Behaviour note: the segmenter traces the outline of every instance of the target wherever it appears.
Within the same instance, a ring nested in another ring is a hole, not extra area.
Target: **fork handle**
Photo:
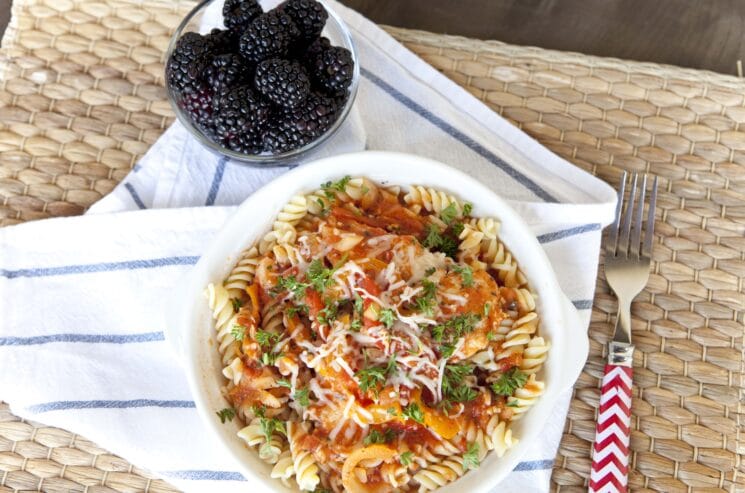
[[[633,370],[630,366],[606,364],[603,377],[595,440],[593,451],[591,474],[588,493],[623,493],[627,492],[628,476],[629,448],[631,415],[632,379]]]

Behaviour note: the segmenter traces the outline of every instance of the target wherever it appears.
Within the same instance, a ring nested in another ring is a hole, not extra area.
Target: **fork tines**
[[[639,181],[639,174],[635,172],[629,178],[628,173],[624,171],[620,184],[614,224],[610,228],[609,236],[606,245],[606,254],[612,256],[623,256],[650,257],[654,232],[654,214],[656,205],[658,178],[654,177],[649,201],[645,231],[643,241],[642,236],[644,208],[647,184],[647,177],[645,173]],[[631,182],[631,187],[628,200],[624,201],[627,180]]]

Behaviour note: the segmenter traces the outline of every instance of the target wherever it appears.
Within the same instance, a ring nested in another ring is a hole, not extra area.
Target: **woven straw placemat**
[[[648,287],[633,306],[635,358],[631,486],[634,491],[745,491],[743,454],[745,447],[740,440],[743,369],[742,353],[745,262],[745,134],[739,130],[745,119],[745,81],[711,73],[387,28],[397,39],[553,151],[615,185],[622,170],[649,171],[661,177],[655,262]],[[112,189],[173,119],[162,86],[162,63],[169,36],[192,3],[148,0],[15,0],[11,24],[3,40],[0,103],[0,224],[7,225],[43,217],[78,214]],[[74,434],[15,418],[4,404],[0,404],[0,491],[172,491],[172,487]],[[615,304],[601,275],[590,328],[591,356],[577,386],[553,475],[553,487],[560,491],[582,491],[587,481],[602,367]]]

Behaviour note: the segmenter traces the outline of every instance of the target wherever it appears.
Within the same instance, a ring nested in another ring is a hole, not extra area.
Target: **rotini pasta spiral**
[[[505,421],[500,421],[496,415],[491,417],[486,427],[486,440],[488,448],[493,451],[498,457],[502,457],[506,451],[517,443],[517,440],[512,438],[512,432]]]
[[[416,205],[422,206],[427,211],[439,214],[450,205],[454,205],[458,217],[462,216],[463,206],[455,197],[444,192],[431,188],[420,186],[412,186],[409,191],[404,197],[405,203],[411,206]]]
[[[272,469],[270,476],[276,479],[280,479],[286,486],[290,486],[289,480],[295,475],[294,464],[290,450],[286,449],[280,454],[276,463]]]
[[[432,464],[415,474],[413,478],[420,486],[419,491],[431,491],[443,486],[457,479],[464,474],[465,470],[463,466],[463,461],[462,457],[456,456],[446,458],[438,463]]]
[[[308,429],[307,423],[300,423],[293,421],[287,422],[287,430],[293,461],[293,465],[296,477],[296,481],[300,489],[306,491],[313,491],[319,483],[318,468],[312,455],[309,451],[302,449],[298,446],[298,442],[307,435]]]

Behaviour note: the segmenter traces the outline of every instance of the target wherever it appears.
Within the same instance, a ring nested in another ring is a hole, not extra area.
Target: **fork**
[[[606,244],[606,251],[604,268],[607,281],[618,300],[618,309],[613,340],[609,343],[608,360],[604,369],[589,488],[590,493],[627,492],[632,388],[632,368],[634,347],[631,341],[631,303],[648,282],[654,229],[654,221],[657,190],[657,180],[655,176],[650,195],[645,231],[642,232],[647,176],[643,175],[639,188],[639,175],[635,172],[631,178],[632,186],[627,203],[624,208],[624,195],[628,174],[624,172],[619,190],[614,223],[610,229]]]

